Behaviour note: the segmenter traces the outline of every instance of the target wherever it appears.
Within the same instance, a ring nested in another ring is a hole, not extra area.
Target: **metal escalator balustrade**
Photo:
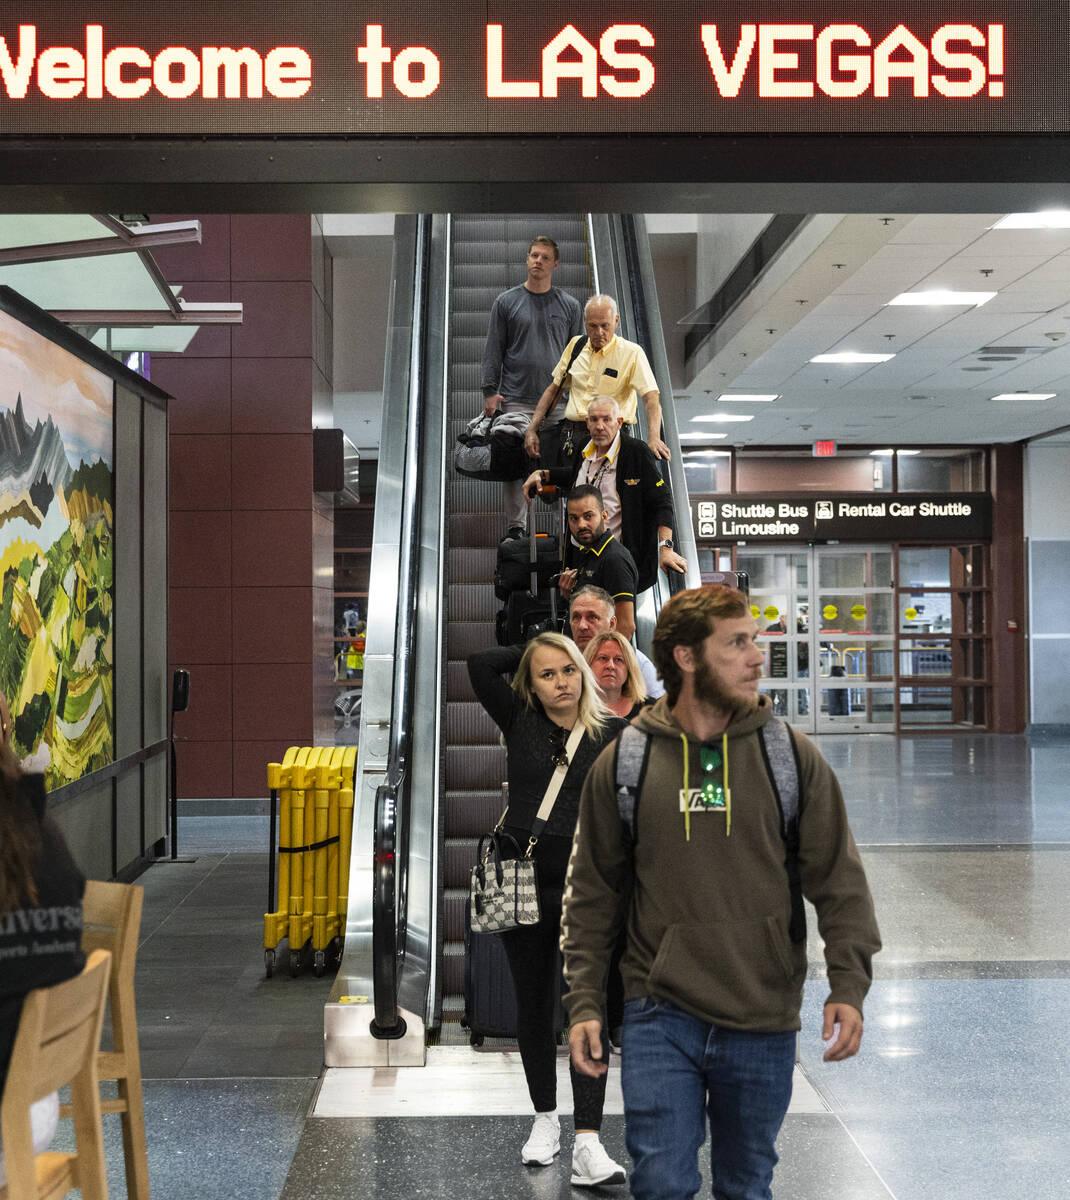
[[[472,693],[465,664],[468,654],[495,644],[494,618],[499,606],[491,588],[498,542],[507,530],[501,484],[470,480],[451,472],[447,485],[449,521],[446,696],[444,802],[441,1039],[445,1042],[464,1040],[459,1024],[464,1005],[464,910],[479,839],[500,816],[506,765],[496,726]],[[452,440],[482,407],[481,364],[491,306],[498,293],[523,281],[527,253],[534,235],[547,234],[559,244],[559,261],[552,283],[575,296],[582,305],[593,290],[584,217],[534,216],[452,216],[451,221],[451,320],[449,332],[449,432]],[[539,528],[547,528],[547,517],[539,513]]]

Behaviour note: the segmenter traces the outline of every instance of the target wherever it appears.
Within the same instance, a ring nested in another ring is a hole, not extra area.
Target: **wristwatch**
[[[663,540],[658,542],[659,549],[664,547],[665,548],[674,549],[674,544],[671,538]]]

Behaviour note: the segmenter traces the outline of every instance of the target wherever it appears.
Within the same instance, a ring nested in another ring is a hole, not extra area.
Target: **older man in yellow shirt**
[[[595,295],[585,304],[584,315],[587,341],[570,365],[577,338],[571,339],[554,370],[552,381],[541,396],[525,435],[525,449],[533,458],[539,455],[538,428],[554,406],[566,385],[570,393],[564,419],[582,427],[577,432],[586,445],[587,433],[584,424],[591,399],[608,397],[616,400],[625,424],[635,425],[638,399],[642,399],[647,419],[648,445],[657,458],[670,458],[669,448],[661,438],[661,409],[657,383],[642,346],[617,336],[619,316],[615,300],[607,295]]]

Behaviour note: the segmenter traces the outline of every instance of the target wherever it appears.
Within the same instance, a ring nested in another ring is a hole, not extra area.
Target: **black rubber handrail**
[[[417,219],[406,444],[399,555],[398,616],[394,650],[393,704],[386,781],[377,789],[375,803],[372,924],[374,1017],[369,1030],[378,1039],[400,1039],[407,1029],[398,1004],[399,951],[404,944],[403,912],[406,904],[398,892],[406,886],[405,855],[409,817],[408,762],[411,743],[415,629],[418,599],[416,556],[419,546],[419,481],[422,424],[420,416],[424,384],[425,340],[431,252],[431,215],[422,213]]]
[[[646,300],[642,265],[633,215],[622,213],[621,226],[626,273],[630,292],[633,321],[635,325],[635,339],[652,354],[652,342],[649,312]],[[665,576],[670,596],[686,587],[686,577],[675,571],[665,571]],[[659,462],[659,468],[664,479],[668,473],[665,466]],[[674,505],[677,498],[674,493]]]

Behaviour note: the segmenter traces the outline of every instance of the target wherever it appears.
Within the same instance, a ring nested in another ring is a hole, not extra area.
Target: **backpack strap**
[[[801,803],[801,785],[796,743],[789,724],[773,715],[760,730],[760,740],[767,770],[781,814],[781,830],[786,848],[785,862],[791,899],[791,911],[789,934],[793,943],[805,940],[806,924],[799,865],[799,814]]]
[[[628,725],[618,737],[615,760],[615,786],[619,816],[629,845],[634,846],[636,839],[636,810],[649,755],[651,739],[647,733],[633,725]]]

